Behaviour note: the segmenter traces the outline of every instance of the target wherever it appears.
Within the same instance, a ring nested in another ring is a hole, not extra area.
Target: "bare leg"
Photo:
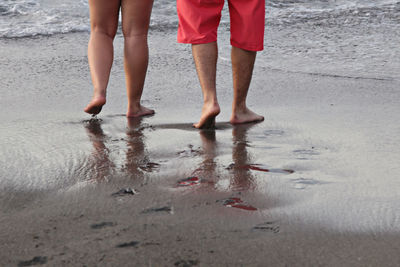
[[[220,113],[220,109],[217,98],[216,91],[216,68],[218,53],[218,49],[216,41],[211,43],[203,44],[196,44],[192,45],[192,51],[195,64],[198,76],[202,90],[204,102],[202,110],[202,114],[198,123],[192,125],[197,128],[210,128],[215,126],[215,117]]]
[[[122,8],[122,22],[123,32],[125,40],[124,45],[124,63],[126,78],[127,92],[128,100],[127,117],[138,117],[146,115],[154,114],[154,110],[149,109],[141,105],[140,101],[142,94],[146,76],[148,63],[148,50],[147,37],[153,0],[122,0],[121,6]]]
[[[88,58],[92,81],[94,89],[93,97],[91,101],[84,110],[86,112],[92,114],[97,114],[101,111],[102,107],[106,102],[106,90],[113,60],[113,40],[117,31],[120,2],[117,0],[89,0],[90,11],[91,31],[90,39],[88,47]]]
[[[246,105],[246,101],[247,95],[251,80],[255,61],[256,57],[256,52],[244,50],[236,47],[232,47],[231,57],[232,61],[233,81],[234,93],[234,97],[232,107],[232,115],[230,121],[233,124],[252,122],[264,120],[264,117],[259,115],[248,109]]]

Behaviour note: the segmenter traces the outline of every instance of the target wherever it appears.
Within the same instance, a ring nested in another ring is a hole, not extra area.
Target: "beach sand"
[[[176,44],[174,35],[159,33],[150,34],[150,62],[143,103],[156,110],[156,115],[140,119],[125,119],[126,105],[122,52],[122,37],[118,35],[115,42],[115,61],[111,75],[107,104],[96,120],[82,112],[92,94],[86,55],[87,32],[45,37],[0,40],[1,87],[0,140],[0,226],[0,266],[46,265],[51,266],[398,266],[400,262],[400,216],[398,191],[400,167],[399,142],[400,80],[289,72],[268,68],[256,63],[249,99],[250,107],[267,118],[262,123],[233,126],[228,123],[232,98],[230,62],[225,58],[220,59],[218,67],[218,94],[222,110],[216,130],[198,131],[190,126],[199,118],[201,107],[201,93],[188,45]],[[182,179],[195,176],[193,184],[184,186]],[[268,51],[263,51],[258,60],[268,56]],[[244,202],[238,204],[232,203],[236,198]]]

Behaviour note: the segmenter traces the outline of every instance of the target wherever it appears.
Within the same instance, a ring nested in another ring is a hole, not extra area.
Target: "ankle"
[[[128,103],[128,109],[131,110],[140,110],[141,106],[140,101],[131,101],[129,102]]]
[[[106,98],[106,90],[94,89],[93,98]]]
[[[245,102],[240,102],[242,103],[234,103],[232,107],[232,110],[234,114],[239,113],[243,113],[247,111],[247,107]]]
[[[204,99],[204,105],[211,106],[219,106],[219,104],[217,98],[207,98],[209,99]]]

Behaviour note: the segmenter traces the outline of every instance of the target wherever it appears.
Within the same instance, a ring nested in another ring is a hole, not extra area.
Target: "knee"
[[[128,39],[139,40],[137,41],[142,40],[147,40],[147,32],[123,32],[123,35],[125,39]]]
[[[93,25],[91,27],[91,33],[94,34],[100,34],[105,35],[110,38],[113,39],[115,38],[117,31],[117,25],[104,25],[93,23]]]
[[[122,31],[124,38],[131,38],[140,40],[141,39],[147,39],[148,31],[148,27],[127,27],[123,25],[122,26]]]

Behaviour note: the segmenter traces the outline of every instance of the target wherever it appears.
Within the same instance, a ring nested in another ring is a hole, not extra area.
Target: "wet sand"
[[[143,103],[156,110],[156,115],[140,119],[126,119],[123,115],[126,108],[122,56],[122,38],[118,36],[107,104],[96,121],[82,111],[91,96],[90,79],[86,56],[87,33],[72,34],[28,39],[0,40],[1,87],[0,140],[0,226],[0,266],[30,266],[34,265],[63,266],[112,266],[127,265],[144,266],[398,266],[400,240],[398,182],[400,168],[399,141],[399,80],[381,80],[287,72],[256,66],[249,102],[253,109],[266,117],[263,123],[234,126],[227,123],[230,115],[231,85],[230,63],[222,58],[218,67],[218,90],[222,111],[215,130],[199,131],[190,127],[201,114],[201,94],[190,52],[190,46],[175,44],[174,35],[158,33],[150,36],[150,65]],[[268,55],[266,51],[259,55],[259,60]]]

